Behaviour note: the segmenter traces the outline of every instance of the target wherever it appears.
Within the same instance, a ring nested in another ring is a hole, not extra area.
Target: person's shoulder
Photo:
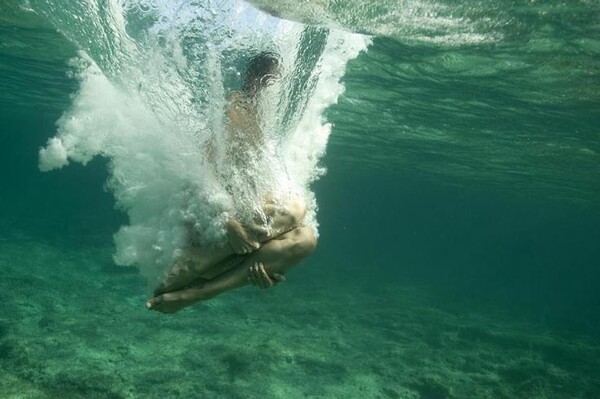
[[[242,114],[245,109],[245,105],[246,101],[243,92],[235,91],[230,93],[228,97],[228,101],[227,114],[231,122],[235,123],[239,123],[241,117],[243,118]]]
[[[244,102],[245,97],[243,93],[239,91],[234,91],[230,93],[228,98],[229,102],[234,103]]]
[[[234,91],[229,95],[228,100],[230,109],[245,110],[251,110],[251,103],[246,93],[239,91]]]

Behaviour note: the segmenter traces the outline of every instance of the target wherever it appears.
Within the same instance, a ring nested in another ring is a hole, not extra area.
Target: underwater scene
[[[553,399],[600,398],[600,3],[596,0],[310,0],[0,0],[0,304],[0,398],[230,398]]]

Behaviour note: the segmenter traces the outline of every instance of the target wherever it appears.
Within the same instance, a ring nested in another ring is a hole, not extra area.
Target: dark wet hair
[[[245,77],[242,88],[244,91],[249,92],[255,91],[265,86],[267,83],[264,78],[269,75],[277,75],[280,70],[281,61],[278,55],[272,52],[262,52],[252,57],[247,68]]]

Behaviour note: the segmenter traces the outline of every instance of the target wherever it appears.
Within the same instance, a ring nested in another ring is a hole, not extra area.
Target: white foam
[[[309,185],[325,170],[319,166],[331,129],[322,116],[324,109],[335,102],[343,90],[340,80],[347,61],[366,48],[370,40],[362,36],[340,32],[312,31],[299,24],[275,19],[253,9],[245,3],[231,0],[218,1],[202,6],[183,2],[174,6],[166,1],[154,1],[154,7],[132,7],[133,1],[120,2],[128,11],[122,11],[114,4],[107,9],[122,12],[125,18],[111,18],[112,23],[129,22],[127,12],[152,13],[155,22],[124,41],[136,44],[128,63],[122,64],[127,55],[118,54],[119,74],[114,76],[115,67],[102,68],[111,60],[104,58],[100,64],[83,51],[74,66],[81,84],[71,107],[57,122],[58,132],[40,152],[40,169],[45,171],[63,167],[72,161],[84,164],[101,155],[109,160],[110,176],[107,186],[114,194],[117,207],[127,212],[130,222],[115,234],[115,261],[122,265],[138,265],[151,280],[171,263],[185,243],[184,223],[194,227],[203,246],[222,245],[224,238],[224,222],[232,215],[242,218],[249,217],[251,210],[261,208],[263,194],[273,192],[283,196],[295,193],[303,194],[310,206],[309,224],[316,228],[316,203]],[[284,67],[284,76],[281,82],[265,91],[261,100],[266,140],[265,158],[254,165],[252,172],[259,195],[247,195],[250,191],[244,189],[244,180],[233,173],[230,182],[218,178],[232,167],[223,159],[214,166],[206,158],[206,142],[214,140],[219,154],[225,140],[224,115],[227,93],[238,83],[244,68],[243,60],[262,49],[280,53]],[[302,47],[314,41],[322,41],[322,50]],[[112,26],[111,32],[125,32],[126,26]],[[232,186],[237,198],[232,196],[226,185]],[[211,11],[212,19],[205,19],[205,13]]]
[[[47,144],[45,148],[40,149],[39,154],[39,169],[43,172],[61,168],[64,166],[68,165],[67,152],[62,143],[61,139],[53,137],[54,138],[49,139]]]

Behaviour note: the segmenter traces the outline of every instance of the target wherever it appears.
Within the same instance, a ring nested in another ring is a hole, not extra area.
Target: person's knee
[[[292,250],[295,256],[299,258],[303,258],[308,256],[312,254],[315,250],[317,246],[317,239],[314,233],[313,229],[306,227],[301,227],[294,230],[294,242]]]
[[[306,206],[304,202],[300,200],[295,200],[297,201],[292,201],[290,205],[288,210],[291,217],[291,222],[293,226],[299,226],[303,221],[307,211]]]

